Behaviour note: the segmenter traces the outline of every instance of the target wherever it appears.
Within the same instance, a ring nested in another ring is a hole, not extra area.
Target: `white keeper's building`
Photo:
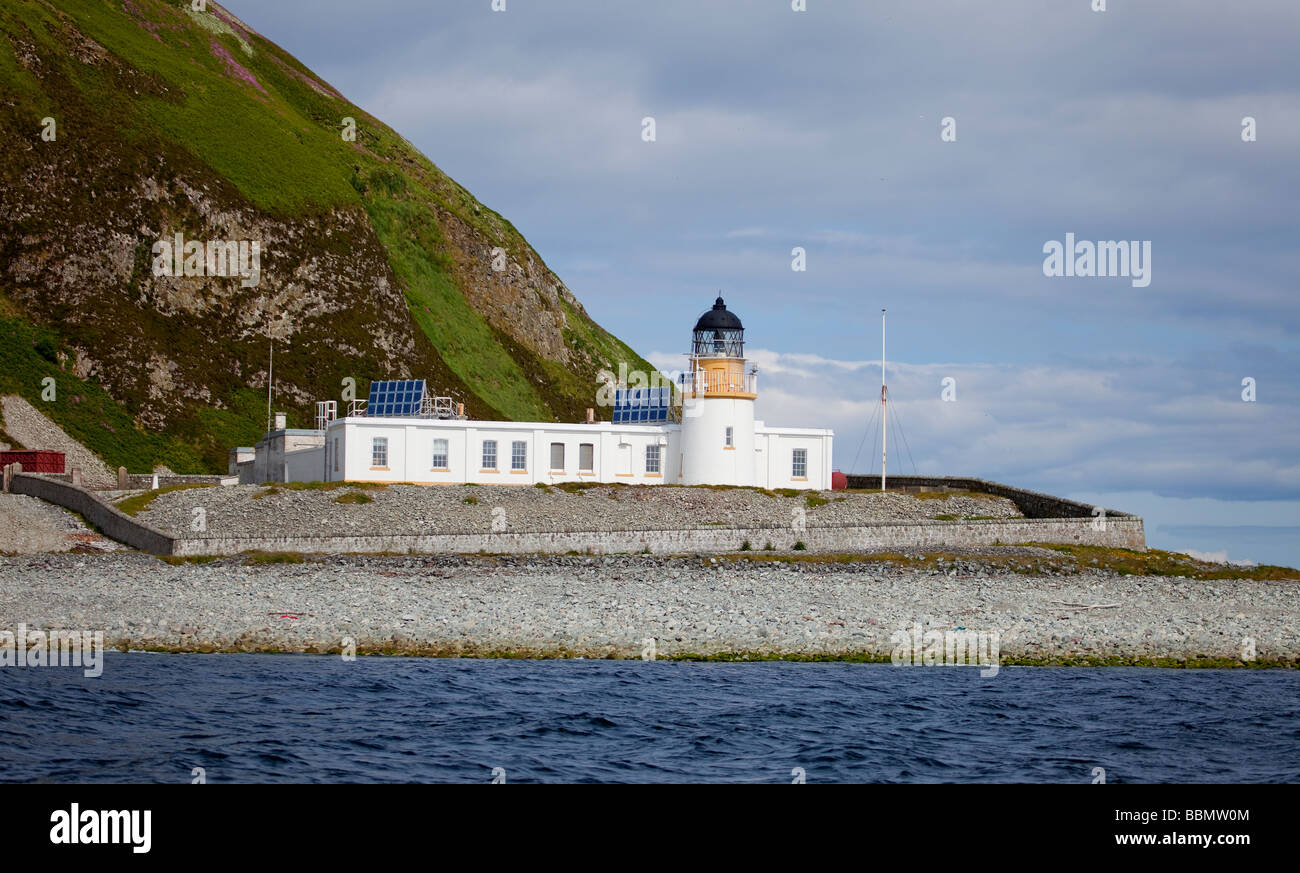
[[[825,429],[769,427],[754,418],[757,371],[744,357],[743,325],[720,298],[696,322],[687,368],[675,392],[670,388],[619,389],[611,420],[574,423],[477,421],[454,415],[448,398],[423,399],[423,382],[376,383],[368,401],[354,402],[344,417],[335,417],[335,402],[319,403],[318,430],[285,429],[281,423],[254,448],[231,451],[231,474],[238,473],[241,483],[288,481],[345,481],[424,484],[532,484],[580,481],[636,484],[725,485],[830,490],[833,431]]]

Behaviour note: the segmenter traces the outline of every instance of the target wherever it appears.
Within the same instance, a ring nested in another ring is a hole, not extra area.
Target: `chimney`
[[[595,413],[594,408],[586,408],[586,423],[591,424],[595,424]]]
[[[457,403],[457,416],[464,418],[464,403]]]
[[[282,430],[286,429],[287,423],[287,414],[282,412],[274,414],[274,430]]]

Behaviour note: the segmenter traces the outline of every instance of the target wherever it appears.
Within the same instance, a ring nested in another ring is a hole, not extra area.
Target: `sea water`
[[[0,780],[72,782],[866,782],[1239,782],[1300,781],[1300,671],[1006,667],[989,679],[976,669],[853,664],[530,661],[283,655],[109,654],[98,678],[76,669],[0,669]]]

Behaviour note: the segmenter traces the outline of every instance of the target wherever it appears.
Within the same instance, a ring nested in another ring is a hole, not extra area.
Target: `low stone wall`
[[[770,543],[774,550],[789,551],[800,541],[810,553],[850,553],[877,550],[935,549],[1035,542],[1096,545],[1146,550],[1142,518],[1116,512],[1103,518],[1083,517],[1006,519],[954,522],[945,521],[889,522],[844,526],[722,528],[651,530],[391,535],[176,538],[123,513],[91,492],[52,475],[13,473],[10,485],[12,492],[34,496],[80,513],[107,536],[152,554],[187,556],[229,555],[249,551],[316,553],[547,553],[585,552],[674,554],[734,552],[747,541],[753,551],[761,551]],[[949,479],[964,490],[983,490],[970,484],[997,485],[973,479]],[[1044,507],[1059,499],[1002,486],[998,487],[1042,499]],[[1066,501],[1082,509],[1085,505]]]
[[[438,534],[417,536],[403,535],[228,537],[173,540],[173,554],[189,556],[224,555],[250,551],[317,553],[508,553],[512,554],[580,552],[673,554],[735,552],[748,540],[751,550],[761,551],[769,542],[776,551],[789,551],[800,541],[809,553],[849,553],[878,550],[931,549],[1036,542],[1097,545],[1145,550],[1145,536],[1141,518],[1107,518],[1098,525],[1091,519],[1020,519],[956,522],[881,523],[846,527],[816,526],[798,532],[789,528],[716,528],[614,531]]]
[[[1033,519],[1094,518],[1094,506],[1046,494],[977,478],[960,477],[889,475],[886,482],[889,489],[907,492],[955,490],[987,493],[1008,498],[1014,502],[1025,517]],[[881,479],[880,474],[866,475],[847,475],[847,487],[853,489],[876,490],[880,489]],[[1135,516],[1105,508],[1106,518],[1134,518]]]
[[[157,474],[159,488],[180,485],[207,485],[220,486],[229,481],[233,485],[232,477],[220,475],[197,474],[189,475],[178,474],[174,475]],[[97,490],[152,490],[154,474],[128,474],[124,489],[117,488],[119,484],[115,479],[113,484]],[[60,474],[44,474],[49,478],[66,483],[72,483],[72,473],[67,472]]]
[[[88,490],[60,480],[55,475],[18,473],[11,475],[10,488],[12,493],[30,495],[79,513],[105,535],[135,548],[155,554],[169,554],[173,553],[174,539],[167,534],[126,515]]]

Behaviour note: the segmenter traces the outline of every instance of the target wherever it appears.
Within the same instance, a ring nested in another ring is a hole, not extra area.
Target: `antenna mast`
[[[887,431],[886,427],[887,411],[887,394],[885,380],[885,316],[886,310],[882,308],[882,359],[881,363],[882,379],[881,399],[882,403],[882,473],[881,490],[883,493],[886,489]]]
[[[268,373],[268,397],[267,420],[267,434],[271,433],[274,428],[272,408],[273,372],[273,354],[274,350],[273,337],[269,338],[270,344],[270,353]]]

